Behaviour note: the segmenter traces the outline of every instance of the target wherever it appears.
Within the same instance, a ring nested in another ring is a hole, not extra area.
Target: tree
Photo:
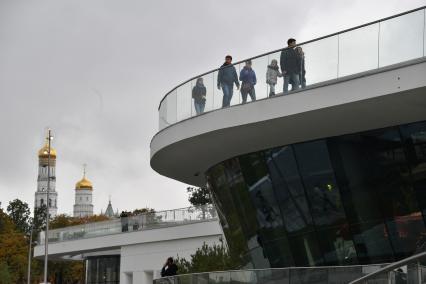
[[[22,283],[26,276],[27,261],[28,245],[27,240],[24,234],[18,230],[13,222],[12,218],[7,215],[1,208],[0,210],[0,260],[5,264],[2,264],[1,271],[5,276],[9,275],[11,279],[11,283]]]
[[[235,269],[239,268],[239,262],[232,258],[224,244],[222,238],[219,244],[208,245],[205,243],[203,243],[202,247],[197,249],[195,253],[190,256],[190,260],[187,260],[178,256],[176,259],[176,263],[178,267],[178,274],[197,273],[215,271],[221,271]]]
[[[200,206],[213,203],[209,192],[207,188],[208,187],[199,187],[201,188],[193,187],[187,187],[187,191],[189,195],[188,200],[193,206]]]
[[[0,284],[8,284],[12,283],[12,278],[10,274],[8,265],[4,262],[2,262],[4,261],[0,262]]]
[[[30,227],[29,223],[30,219],[30,210],[28,204],[18,199],[9,202],[9,204],[7,207],[7,211],[13,222],[18,230],[28,236],[29,236],[30,232]]]

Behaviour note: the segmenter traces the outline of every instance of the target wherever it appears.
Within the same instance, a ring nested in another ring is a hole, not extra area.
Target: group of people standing
[[[296,45],[296,40],[291,38],[287,41],[288,47],[282,50],[280,58],[280,67],[276,59],[271,60],[266,72],[266,82],[269,86],[269,96],[275,96],[275,88],[279,77],[284,77],[283,93],[288,94],[289,84],[293,85],[291,90],[296,90],[306,87],[305,70],[305,60],[304,53],[301,47]],[[252,68],[252,64],[251,60],[247,60],[244,67],[241,70],[239,76],[232,62],[232,56],[226,55],[224,64],[219,69],[217,79],[217,88],[223,92],[222,107],[229,107],[233,96],[234,84],[241,93],[243,105],[247,102],[248,95],[254,102],[256,98],[255,86],[257,82],[256,73]],[[194,101],[194,107],[197,115],[203,113],[205,108],[207,91],[202,77],[196,79],[196,83],[192,90],[192,97]]]

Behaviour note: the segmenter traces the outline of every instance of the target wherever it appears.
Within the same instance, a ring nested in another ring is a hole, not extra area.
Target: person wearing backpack
[[[240,72],[240,74],[239,78],[242,83],[241,84],[241,88],[242,102],[244,105],[247,101],[247,97],[249,94],[252,101],[256,101],[255,86],[257,82],[256,75],[253,69],[252,68],[252,64],[251,60],[247,60],[243,68]]]

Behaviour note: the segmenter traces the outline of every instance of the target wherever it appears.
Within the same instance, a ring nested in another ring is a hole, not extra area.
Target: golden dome
[[[79,189],[81,190],[86,189],[93,190],[93,186],[91,182],[84,176],[80,181],[76,183],[76,189],[79,190]]]
[[[48,158],[48,150],[49,148],[47,140],[45,144],[38,152],[38,157],[41,158]],[[56,154],[57,154],[55,149],[51,147],[50,148],[50,158],[52,159],[56,159]]]
[[[91,182],[86,178],[86,166],[84,163],[83,172],[83,177],[80,181],[76,183],[76,190],[82,190],[84,189],[93,190],[93,186]]]

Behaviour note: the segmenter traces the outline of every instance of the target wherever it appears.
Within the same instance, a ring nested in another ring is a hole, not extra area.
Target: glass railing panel
[[[248,270],[242,270],[240,271],[231,271],[230,274],[230,283],[260,283],[257,278],[257,276],[255,272]]]
[[[162,115],[160,115],[160,123],[163,127],[163,128],[173,124],[177,122],[177,108],[176,110],[177,104],[177,94],[176,90],[174,90],[168,94],[164,99],[161,106],[162,108]]]
[[[421,57],[423,56],[423,49],[424,41],[423,37],[424,27],[424,10],[420,10],[403,16],[387,20],[380,23],[379,50],[379,66],[381,67],[402,62]]]
[[[296,269],[291,269],[290,272],[290,284],[302,284],[306,283],[315,284],[327,284],[328,282],[328,275],[326,267],[322,269],[320,268],[311,269],[307,268],[298,268]]]
[[[191,89],[191,82],[188,82],[183,85],[177,88],[177,120],[180,121],[191,117],[192,102]]]
[[[229,284],[230,280],[230,272],[212,272],[210,273],[209,274],[209,283],[214,284]]]
[[[381,273],[377,275],[376,276],[364,281],[363,283],[368,284],[383,284],[396,283],[394,282],[395,277],[393,273],[394,272],[387,272],[385,273]]]
[[[280,58],[281,52],[276,52],[268,55],[268,62],[267,69],[264,71],[265,75],[265,82],[267,85],[268,91],[267,89],[268,96],[272,96],[283,92],[283,79],[280,66]]]
[[[256,79],[255,92],[255,96],[257,100],[262,99],[264,99],[268,97],[268,86],[266,82],[266,74],[268,63],[268,57],[267,55],[251,60],[251,67],[252,69],[255,73]],[[248,95],[247,102],[251,101],[250,95]]]
[[[338,36],[332,36],[334,37],[327,38],[320,41],[308,43],[300,46],[302,48],[304,59],[304,68],[306,72],[305,77],[306,85],[308,86],[317,83],[329,80],[336,79],[338,70]]]
[[[242,64],[237,64],[233,65],[236,71],[240,88],[238,90],[237,88],[235,84],[235,82],[232,86],[233,93],[230,105],[232,106],[234,105],[238,105],[242,103],[241,94],[241,81],[239,81],[239,77],[241,70],[244,66],[244,64],[240,63]],[[223,94],[223,90],[222,88],[222,92]]]
[[[219,86],[218,81],[218,71],[213,71],[215,72],[212,72],[214,88],[213,97],[213,103],[212,101],[213,110],[216,110],[222,108],[223,92],[221,87]]]
[[[289,284],[290,279],[289,278],[289,270],[287,269],[266,269],[264,270],[256,270],[254,271],[256,275],[257,283],[280,284]]]
[[[375,24],[364,27],[344,33],[339,35],[339,71],[338,76],[341,77],[378,68],[378,46],[379,24]]]

